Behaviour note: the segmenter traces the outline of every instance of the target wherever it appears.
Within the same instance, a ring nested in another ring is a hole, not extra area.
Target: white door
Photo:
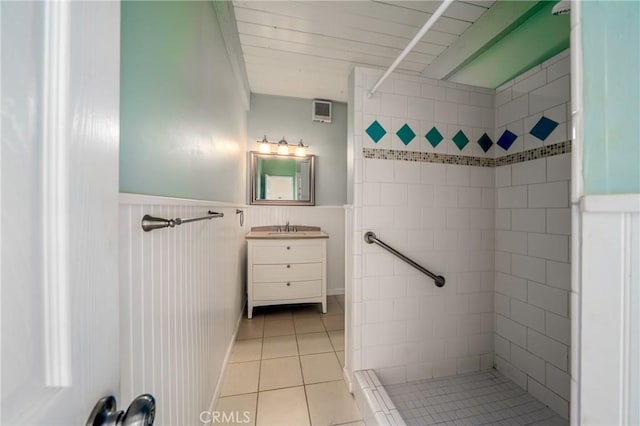
[[[266,181],[266,200],[293,200],[293,177],[289,176],[277,176],[265,175]]]
[[[1,334],[2,374],[1,413],[0,424],[84,424],[95,402],[104,395],[117,394],[119,386],[118,327],[118,264],[117,260],[120,6],[118,2],[1,2],[2,137],[0,178],[2,313]],[[119,403],[126,408],[130,401]]]

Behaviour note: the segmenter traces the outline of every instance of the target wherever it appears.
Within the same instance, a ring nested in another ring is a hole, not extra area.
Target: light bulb
[[[259,145],[259,151],[266,154],[271,152],[271,148],[269,143],[262,143],[262,141]]]
[[[306,154],[306,148],[303,143],[301,139],[300,141],[296,147],[295,154],[297,156],[305,156]]]
[[[270,144],[267,139],[265,134],[265,137],[264,135],[263,140],[258,142],[259,144],[259,151],[262,153],[269,153],[271,152],[271,148]]]
[[[278,154],[283,155],[288,155],[289,153],[289,148],[288,144],[284,138],[280,141],[279,141],[277,150]]]

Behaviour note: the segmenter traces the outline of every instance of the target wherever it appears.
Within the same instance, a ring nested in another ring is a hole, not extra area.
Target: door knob
[[[149,394],[143,394],[134,399],[130,405],[122,418],[121,424],[124,426],[152,426],[155,418],[155,400],[153,396]]]
[[[125,413],[123,410],[117,410],[117,404],[114,396],[105,397],[99,400],[94,407],[86,423],[87,426],[152,426],[155,418],[155,400],[153,396],[149,394],[143,394],[134,399]]]

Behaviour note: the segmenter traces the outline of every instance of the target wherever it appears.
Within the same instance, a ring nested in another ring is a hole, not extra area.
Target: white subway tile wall
[[[353,111],[363,119],[356,120],[354,157],[363,167],[363,177],[354,183],[363,204],[354,206],[354,262],[361,262],[361,298],[354,297],[353,312],[360,312],[360,318],[353,318],[354,370],[374,368],[383,382],[391,383],[470,372],[493,367],[494,297],[493,279],[494,259],[495,174],[492,168],[391,160],[362,159],[362,147],[493,157],[493,147],[486,153],[477,145],[477,139],[485,132],[493,139],[493,94],[485,89],[444,85],[437,81],[395,76],[384,90],[363,101],[363,111]],[[371,229],[381,239],[447,279],[446,287],[436,288],[433,281],[377,246],[365,244],[361,235]],[[356,69],[354,85],[364,87],[374,81],[378,71]],[[364,131],[376,119],[387,132],[376,144]],[[395,133],[408,123],[416,136],[407,144]],[[424,136],[435,126],[443,139],[435,147]],[[452,140],[461,129],[468,140],[460,149]]]
[[[495,309],[497,325],[495,341],[496,365],[499,370],[516,382],[523,381],[522,372],[528,377],[525,384],[528,391],[567,419],[569,411],[569,357],[571,338],[569,315],[570,268],[569,261],[569,237],[571,225],[569,201],[570,153],[507,166],[496,167],[496,183],[500,185],[496,205],[496,257]]]
[[[384,384],[472,372],[496,366],[498,370],[566,418],[568,414],[568,358],[570,339],[569,304],[569,199],[570,153],[492,168],[383,159],[363,159],[362,148],[392,149],[493,158],[568,140],[569,67],[567,50],[495,91],[395,74],[369,99],[366,94],[381,72],[356,67],[352,80],[361,98],[353,104],[354,169],[362,172],[354,174],[353,244],[353,294],[351,306],[352,370],[375,369]],[[365,244],[362,235],[371,229],[378,237],[448,280],[443,288],[375,245]],[[543,116],[558,123],[543,141],[529,133]],[[506,129],[518,137],[508,151],[495,144]],[[376,143],[366,130],[376,120],[385,132]],[[486,153],[476,142],[485,132],[494,143]],[[412,138],[395,134],[407,123],[416,135]],[[426,138],[434,126],[438,130]]]
[[[495,264],[495,299],[496,331],[494,344],[497,369],[520,385],[566,419],[569,415],[570,373],[569,357],[571,340],[569,295],[570,291],[570,238],[571,222],[569,205],[571,166],[569,153],[494,168],[497,193],[495,216],[496,225]],[[519,82],[514,81],[496,94],[496,127],[519,128],[523,122],[526,132],[544,115],[560,124],[543,143],[546,145],[569,139],[566,131],[570,126],[566,113],[570,100],[568,54],[562,53],[559,60],[543,64],[538,70]],[[524,137],[524,149],[542,146],[543,142],[527,133]],[[498,157],[507,153],[501,148],[497,148]]]
[[[492,91],[468,86],[447,87],[443,82],[406,76],[394,75],[386,86],[382,87],[371,97],[367,96],[368,90],[355,90],[363,98],[356,103],[361,110],[356,111],[355,123],[356,131],[363,135],[361,148],[393,149],[397,150],[454,154],[493,158],[495,146],[489,147],[486,152],[476,143],[485,132],[495,142],[494,133],[495,113]],[[377,79],[378,71],[358,68],[356,72],[356,88],[368,86]],[[377,141],[368,136],[365,130],[376,120],[384,131]],[[404,140],[396,133],[406,124],[411,128],[414,136]],[[429,139],[425,136],[435,127],[440,137]],[[454,143],[454,138],[461,130],[463,134],[462,142]],[[422,85],[422,91],[417,90]]]
[[[388,369],[394,367],[394,378],[404,377],[408,369],[448,370],[456,373],[480,370],[480,356],[492,352],[492,335],[493,289],[491,285],[482,285],[481,273],[491,274],[493,267],[493,243],[483,247],[483,230],[493,234],[493,206],[482,208],[482,187],[469,186],[472,167],[384,160],[368,160],[364,161],[365,175],[380,180],[384,173],[386,181],[371,185],[365,181],[367,206],[364,210],[365,229],[375,230],[379,238],[447,278],[447,285],[441,289],[434,287],[433,281],[375,246],[363,245],[363,293],[366,297],[363,322],[363,368]],[[393,165],[394,174],[374,171],[382,162]],[[445,350],[436,356],[428,349],[435,344],[444,346]],[[485,177],[477,181],[488,186],[493,179]],[[474,176],[484,173],[474,170]],[[481,258],[485,262],[471,262]]]

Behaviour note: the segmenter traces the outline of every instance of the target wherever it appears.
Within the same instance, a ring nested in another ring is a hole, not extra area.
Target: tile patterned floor
[[[264,426],[318,426],[341,425],[364,426],[361,415],[353,397],[348,391],[343,379],[342,370],[344,363],[344,297],[332,296],[328,298],[327,314],[322,315],[319,305],[309,305],[255,308],[253,319],[243,318],[225,375],[216,411],[229,414],[236,413],[237,424]],[[251,420],[247,423],[243,423],[245,410]]]
[[[386,391],[408,425],[500,425],[505,426],[510,425],[563,426],[568,425],[568,421],[560,417],[517,385],[495,370],[490,370],[485,372],[385,386]]]

